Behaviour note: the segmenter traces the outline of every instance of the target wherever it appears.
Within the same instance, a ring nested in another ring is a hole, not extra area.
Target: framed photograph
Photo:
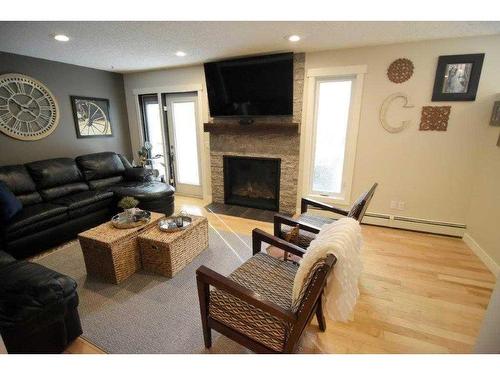
[[[473,101],[475,100],[480,78],[481,70],[485,54],[469,54],[467,55],[456,55],[440,56],[438,62],[435,78],[432,101]]]
[[[496,101],[494,104],[492,114],[490,121],[490,125],[493,126],[500,126],[500,101]]]
[[[70,97],[77,136],[78,138],[99,137],[103,137],[112,136],[112,130],[109,112],[109,99],[74,96]]]

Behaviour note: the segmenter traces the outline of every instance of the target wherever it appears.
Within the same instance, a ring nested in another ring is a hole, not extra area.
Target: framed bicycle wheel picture
[[[112,130],[109,112],[109,99],[86,97],[70,96],[76,131],[78,138],[99,137],[103,137],[112,136]]]

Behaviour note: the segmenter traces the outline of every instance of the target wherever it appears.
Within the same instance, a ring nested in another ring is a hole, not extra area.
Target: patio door
[[[175,94],[163,94],[162,97],[165,122],[167,126],[167,133],[169,152],[170,176],[178,194],[199,197],[203,197],[202,189],[200,164],[200,147],[198,133],[198,99],[196,93],[177,93]]]

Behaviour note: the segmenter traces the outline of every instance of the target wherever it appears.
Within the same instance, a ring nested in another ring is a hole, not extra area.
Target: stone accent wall
[[[277,158],[281,159],[280,194],[279,204],[281,213],[294,214],[296,210],[300,143],[300,137],[298,133],[294,134],[288,131],[283,132],[275,131],[258,131],[258,121],[267,122],[273,121],[294,122],[299,122],[299,130],[302,114],[302,104],[304,81],[304,74],[305,54],[294,54],[293,117],[271,117],[257,120],[255,124],[250,125],[255,127],[255,133],[210,133],[210,153],[212,196],[213,202],[224,203],[223,155]],[[238,120],[223,119],[227,122]]]

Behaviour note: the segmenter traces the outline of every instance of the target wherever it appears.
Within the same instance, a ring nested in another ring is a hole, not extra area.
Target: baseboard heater
[[[363,223],[377,225],[381,225],[385,226],[411,230],[415,230],[425,232],[450,235],[453,236],[462,237],[466,228],[465,224],[440,221],[393,215],[383,214],[379,213],[367,212],[364,217]]]
[[[382,226],[410,230],[429,233],[447,235],[457,237],[463,237],[466,228],[465,224],[431,220],[394,215],[371,212],[367,212],[364,217],[362,223],[366,224]],[[319,209],[312,209],[311,207],[310,211],[315,210],[318,214],[326,216],[327,211]]]

